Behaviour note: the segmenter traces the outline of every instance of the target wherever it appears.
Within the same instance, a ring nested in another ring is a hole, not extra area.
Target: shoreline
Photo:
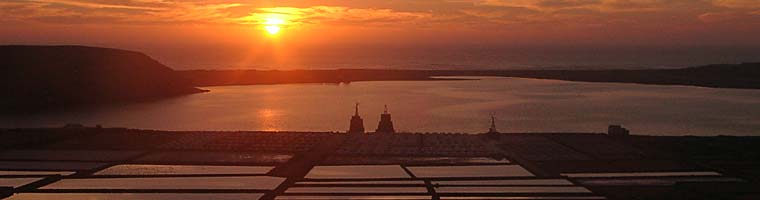
[[[258,130],[180,130],[152,129],[121,127],[111,127],[85,126],[78,124],[68,124],[62,127],[43,126],[37,127],[4,128],[0,127],[0,135],[6,132],[58,132],[62,133],[81,132],[99,133],[104,132],[131,132],[144,133],[151,132],[169,134],[177,134],[177,135],[198,133],[205,134],[302,134],[311,134],[352,135],[342,131],[331,131],[285,130],[274,131]],[[614,136],[610,136],[618,138],[635,137],[679,138],[755,138],[760,139],[760,136],[756,135],[714,134],[716,135],[664,135],[642,134],[631,133],[630,135],[621,137]],[[593,131],[539,131],[537,132],[502,132],[496,133],[497,135],[516,136],[547,135],[563,135],[567,136],[592,135],[609,136],[608,134],[603,132]],[[402,131],[391,134],[410,135],[452,135],[475,136],[488,136],[490,133],[482,132],[477,133],[465,132],[447,132],[443,131],[429,132]],[[373,136],[386,135],[385,133],[365,132],[363,135]]]
[[[291,70],[287,71],[271,70],[200,70],[176,71],[182,76],[189,80],[198,87],[244,85],[288,84],[305,83],[345,83],[365,81],[425,81],[448,80],[471,80],[469,79],[445,78],[437,78],[435,77],[478,76],[528,78],[585,82],[622,83],[630,83],[656,85],[669,85],[692,86],[715,88],[750,89],[760,89],[760,63],[746,63],[742,64],[733,64],[713,65],[676,69],[611,70],[427,70],[363,69],[309,70]]]

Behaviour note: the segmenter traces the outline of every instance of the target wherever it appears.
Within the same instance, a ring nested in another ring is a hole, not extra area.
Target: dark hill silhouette
[[[196,86],[300,83],[332,83],[362,81],[407,80],[437,80],[432,76],[495,76],[552,79],[573,81],[634,83],[672,85],[687,85],[708,87],[760,89],[760,63],[728,64],[711,65],[679,69],[611,70],[383,70],[361,69],[273,71],[245,70],[215,70],[175,71],[143,54],[138,52],[114,49],[78,46],[0,46],[0,72],[2,95],[0,99],[0,113],[18,111],[23,112],[73,106],[142,101],[201,92]]]
[[[719,64],[677,69],[609,70],[399,70],[365,69],[313,70],[272,71],[248,70],[204,70],[178,71],[185,77],[192,81],[197,86],[242,85],[265,84],[305,83],[332,83],[362,81],[402,80],[439,80],[433,76],[496,76],[547,79],[592,82],[611,82],[668,85],[683,85],[707,87],[726,88],[760,89],[760,63],[745,63],[741,64]]]
[[[65,106],[87,105],[120,102],[131,102],[201,92],[173,70],[143,54],[138,52],[114,49],[78,46],[0,46],[0,73],[2,77],[2,98],[0,102],[0,109],[7,111],[19,110],[24,111],[39,109],[57,108]]]
[[[706,87],[723,88],[760,89],[760,63],[744,63],[740,64],[718,64],[676,69],[655,69],[633,70],[537,70],[507,71],[500,74],[506,76],[533,78],[553,79],[573,81],[600,82],[611,82],[668,85],[682,85]]]

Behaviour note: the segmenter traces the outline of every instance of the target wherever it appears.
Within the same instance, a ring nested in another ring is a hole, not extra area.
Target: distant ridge
[[[130,102],[202,92],[180,76],[173,70],[151,58],[139,52],[107,48],[79,46],[30,46],[12,45],[10,46],[0,46],[0,77],[2,84],[2,99],[0,99],[0,109],[11,112],[39,110],[69,106],[87,105],[120,102]]]
[[[495,76],[546,79],[589,82],[609,82],[666,85],[680,85],[725,88],[760,89],[760,63],[743,63],[741,64],[719,64],[677,69],[654,69],[632,70],[615,69],[603,70],[418,70],[364,69],[312,70],[271,71],[249,70],[204,70],[178,71],[185,77],[190,80],[197,86],[276,84],[299,83],[333,83],[363,81],[405,80],[443,80],[435,76]]]
[[[458,78],[437,78],[437,76],[493,76],[550,79],[573,81],[633,83],[667,85],[682,85],[723,88],[760,89],[760,63],[719,64],[677,69],[613,70],[398,70],[364,69],[268,71],[250,70],[207,70],[175,71],[142,53],[118,49],[80,46],[48,46],[0,45],[0,89],[0,113],[40,111],[78,106],[135,102],[203,92],[195,86],[244,85],[302,83],[346,83],[359,81],[414,80],[449,80]]]

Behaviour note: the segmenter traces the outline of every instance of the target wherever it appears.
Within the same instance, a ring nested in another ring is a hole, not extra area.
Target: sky
[[[130,49],[151,53],[179,65],[188,65],[197,57],[219,58],[234,54],[246,54],[227,60],[291,60],[298,50],[342,49],[346,53],[359,49],[388,48],[398,49],[421,48],[444,48],[479,46],[496,46],[509,48],[572,47],[600,46],[613,47],[653,46],[667,48],[683,47],[688,48],[760,47],[760,0],[418,0],[369,0],[359,1],[329,0],[319,1],[297,0],[263,1],[210,0],[2,0],[0,6],[0,44],[69,44],[99,46]],[[266,27],[278,29],[276,34],[269,33]]]

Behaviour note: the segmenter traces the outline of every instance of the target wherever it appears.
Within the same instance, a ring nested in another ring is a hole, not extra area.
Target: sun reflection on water
[[[268,108],[265,108],[258,111],[258,123],[260,124],[264,131],[277,131],[282,130],[281,126],[281,121],[282,111]]]

